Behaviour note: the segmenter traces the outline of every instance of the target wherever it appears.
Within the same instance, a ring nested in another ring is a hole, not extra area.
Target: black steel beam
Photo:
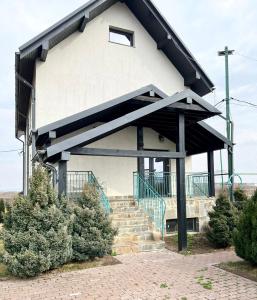
[[[172,40],[172,36],[168,34],[169,35],[165,36],[167,37],[161,40],[157,43],[157,48],[158,50],[162,50],[167,44],[168,42]]]
[[[57,121],[53,123],[44,126],[38,129],[38,136],[40,136],[52,130],[56,130],[65,126],[70,126],[70,124],[74,123],[87,118],[95,114],[98,114],[106,110],[124,103],[134,98],[135,97],[151,91],[152,90],[164,97],[166,98],[168,96],[164,95],[163,95],[161,91],[153,85],[149,85],[144,87],[112,100],[105,102],[104,103],[91,108],[73,115]]]
[[[214,165],[214,153],[213,151],[209,151],[207,154],[208,170],[208,181],[209,197],[215,197],[215,182]]]
[[[133,150],[125,150],[111,149],[89,148],[83,148],[77,147],[69,150],[70,155],[75,155],[96,156],[100,156],[121,157],[125,157],[146,158],[168,158],[173,159],[180,158],[184,158],[186,157],[186,153],[175,152],[165,151],[155,151]]]
[[[186,191],[185,180],[185,158],[178,158],[176,161],[177,183],[177,208],[178,230],[178,250],[181,251],[187,249],[187,229],[186,206],[186,194],[185,189]],[[177,113],[177,127],[176,148],[178,152],[185,152],[185,117],[183,113]]]
[[[113,133],[119,131],[119,130],[128,126],[133,122],[145,116],[162,109],[176,102],[186,98],[188,95],[188,90],[186,90],[168,97],[155,103],[148,105],[147,106],[127,114],[121,117],[92,129],[80,134],[76,135],[49,147],[47,150],[47,157],[53,156],[68,149],[78,146],[84,146],[89,144]]]
[[[48,54],[49,48],[49,41],[45,41],[42,45],[41,53],[40,56],[40,60],[43,62],[45,62]]]
[[[67,161],[59,161],[58,166],[58,193],[59,197],[60,197],[67,194]]]
[[[137,127],[137,150],[139,151],[143,151],[144,147],[144,134],[143,127],[139,126],[141,127]],[[144,175],[144,157],[138,157],[137,162],[137,169],[139,174]]]
[[[196,71],[195,71],[189,75],[185,76],[184,81],[184,85],[186,86],[190,86],[196,82],[196,81],[201,79],[201,78],[200,74]]]
[[[79,28],[79,32],[83,33],[85,29],[87,24],[89,21],[89,13],[87,12],[83,18]]]

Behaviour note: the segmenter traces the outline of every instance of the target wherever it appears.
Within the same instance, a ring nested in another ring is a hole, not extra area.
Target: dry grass
[[[99,267],[108,266],[113,265],[120,264],[120,261],[119,261],[115,258],[111,256],[105,256],[105,257],[93,260],[94,261],[90,261],[75,263],[70,263],[63,266],[53,271],[58,273],[69,272],[87,269]]]
[[[188,246],[187,251],[180,252],[182,253],[180,254],[188,255],[201,254],[220,251],[228,250],[232,250],[230,248],[228,249],[217,249],[212,246],[209,242],[204,233],[198,233],[196,234],[188,234],[188,238],[187,243],[188,241]],[[178,252],[178,236],[177,234],[175,235],[169,236],[165,238],[166,248],[171,251]]]
[[[257,268],[256,264],[255,266],[245,261],[240,261],[236,262],[232,262],[222,263],[221,264],[216,267],[218,267],[222,269],[232,273],[246,278],[257,282]]]

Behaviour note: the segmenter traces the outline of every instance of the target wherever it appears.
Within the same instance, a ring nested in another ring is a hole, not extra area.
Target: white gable
[[[125,4],[117,3],[87,24],[84,33],[76,32],[50,51],[45,63],[38,61],[36,65],[36,126],[39,127],[81,111],[149,84],[154,84],[169,95],[184,90],[184,79],[162,52],[158,50],[155,42]],[[129,47],[109,42],[109,26],[112,26],[129,30],[135,32],[135,47]]]

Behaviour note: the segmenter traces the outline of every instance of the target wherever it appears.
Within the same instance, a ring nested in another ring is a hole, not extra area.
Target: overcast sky
[[[226,44],[232,49],[236,50],[235,55],[230,57],[231,96],[238,99],[249,101],[257,105],[257,4],[256,0],[153,0],[157,6],[205,70],[216,86],[216,91],[206,99],[213,104],[218,102],[224,98],[224,58],[217,56],[217,51],[223,49]],[[0,38],[1,42],[0,55],[0,132],[1,139],[0,150],[0,191],[20,191],[22,186],[22,157],[18,152],[6,153],[1,151],[21,149],[21,143],[15,139],[14,120],[14,54],[18,47],[87,1],[81,0],[64,1],[58,0],[46,0],[42,1],[32,0],[1,0],[0,21]],[[257,108],[234,102],[232,106],[232,116],[235,123],[235,140],[237,144],[235,148],[235,168],[237,172],[257,172]],[[194,157],[194,171],[201,171],[206,169],[206,157]],[[225,123],[217,118],[210,123],[225,134]],[[215,157],[215,168],[220,170],[220,166],[217,153]],[[225,104],[218,106],[225,113]],[[256,59],[250,59],[243,56]]]

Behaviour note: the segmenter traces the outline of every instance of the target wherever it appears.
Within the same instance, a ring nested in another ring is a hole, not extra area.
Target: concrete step
[[[145,213],[137,210],[136,210],[132,212],[113,212],[110,217],[114,220],[119,219],[128,219],[137,218],[141,218],[145,217]]]
[[[145,217],[142,217],[138,218],[120,218],[112,219],[112,222],[113,226],[120,228],[120,227],[134,225],[149,225],[149,222],[147,218]]]
[[[143,213],[143,210],[136,207],[114,207],[113,209],[112,207],[112,212],[113,214],[122,213],[132,213],[139,212]]]
[[[154,242],[156,241],[145,241],[143,242],[138,242],[140,243],[133,242],[119,243],[114,245],[113,247],[113,251],[114,251],[118,254],[136,253],[141,252],[158,251],[163,250],[165,247],[165,243],[162,241]]]
[[[133,206],[132,207],[136,206],[136,202],[133,200],[126,200],[118,201],[114,200],[116,201],[110,201],[111,208],[112,207],[129,207]]]
[[[117,254],[134,253],[146,251],[159,251],[165,248],[165,242],[158,240],[153,240],[157,238],[156,237],[151,230],[151,223],[148,217],[144,212],[144,210],[138,207],[136,202],[132,198],[124,199],[115,198],[110,200],[112,211],[111,217],[113,226],[118,229],[118,235],[115,237],[113,249]]]
[[[157,251],[165,249],[165,242],[163,241],[143,241],[145,242],[141,242],[137,245],[139,246],[139,250],[140,252]]]
[[[115,237],[115,243],[125,242],[127,241],[136,242],[149,240],[153,240],[153,233],[149,231],[143,231],[145,232],[131,233],[123,233],[117,234],[119,235]]]
[[[129,233],[136,233],[140,232],[147,231],[149,230],[149,226],[148,224],[146,225],[128,225],[120,227],[118,227],[118,234]]]

